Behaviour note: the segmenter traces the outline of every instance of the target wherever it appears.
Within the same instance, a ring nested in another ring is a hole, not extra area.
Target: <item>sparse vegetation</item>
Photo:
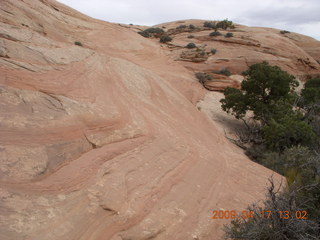
[[[212,32],[208,35],[214,37],[223,35],[218,31],[213,31],[215,32]]]
[[[266,61],[251,66],[245,73],[246,79],[241,82],[241,89],[227,88],[224,93],[226,97],[221,100],[223,110],[232,114],[246,124],[248,132],[253,138],[243,138],[244,134],[239,136],[238,144],[245,149],[247,155],[253,160],[285,176],[288,184],[285,190],[276,191],[272,181],[268,193],[267,199],[259,207],[252,205],[249,209],[254,212],[254,217],[246,220],[239,218],[232,221],[225,229],[226,237],[234,239],[320,239],[320,180],[319,130],[320,108],[320,79],[313,79],[306,83],[299,96],[294,90],[299,85],[295,78],[276,66],[270,66]],[[298,219],[294,216],[285,218],[281,215],[285,210],[293,214],[298,211],[305,211],[308,219]],[[252,112],[254,124],[248,124],[245,116],[248,111]],[[271,211],[276,214],[267,219],[261,215],[261,211]]]
[[[227,19],[224,20],[216,22],[211,21],[207,21],[203,23],[203,27],[215,29],[216,30],[220,28],[226,30],[229,28],[230,29],[234,29],[235,27],[232,21],[230,21]]]
[[[197,28],[193,25],[191,23],[189,26],[189,29],[194,30],[192,29],[196,29]]]
[[[216,26],[215,22],[209,21],[207,21],[203,23],[203,27],[210,28],[214,29]]]
[[[144,31],[140,31],[137,33],[146,38],[148,38],[152,36],[147,32]]]
[[[160,37],[160,42],[163,43],[169,42],[173,40],[172,39],[171,37],[167,35],[164,35]]]
[[[140,34],[142,36],[147,38],[152,37],[158,37],[162,35],[163,33],[164,35],[164,30],[160,28],[149,28],[147,29],[146,29],[143,31],[138,32],[138,34]]]
[[[225,30],[229,28],[230,29],[234,29],[234,25],[232,21],[230,21],[227,19],[225,19],[225,20],[217,22],[216,26],[217,28],[221,28]]]
[[[83,46],[81,42],[79,41],[75,41],[74,44],[78,46]]]
[[[225,37],[228,38],[229,38],[233,37],[233,33],[229,32],[227,33],[226,33]]]
[[[185,25],[179,25],[179,26],[175,28],[177,29],[185,29],[189,26]]]
[[[281,34],[285,34],[290,33],[289,31],[285,30],[281,30],[280,32]]]
[[[228,76],[232,75],[231,74],[231,73],[227,68],[223,68],[218,71],[214,71],[214,73],[223,75]]]
[[[217,49],[213,48],[212,48],[210,52],[210,53],[214,55],[215,53],[216,55]]]
[[[212,76],[206,73],[202,72],[197,72],[195,75],[199,82],[202,84],[207,81],[210,80],[208,81],[212,80]]]
[[[194,38],[194,35],[188,35],[188,37],[189,39]]]
[[[270,182],[271,184],[267,192],[266,200],[261,205],[254,204],[247,208],[247,212],[250,212],[250,216],[246,219],[241,217],[236,218],[229,224],[225,226],[226,239],[236,239],[277,240],[314,240],[319,239],[319,227],[317,223],[311,220],[309,213],[314,214],[308,204],[316,199],[308,199],[306,196],[301,198],[305,193],[305,189],[302,187],[291,187],[292,190],[280,192],[280,188],[276,188],[271,178]],[[316,186],[308,185],[309,189],[318,190]],[[310,213],[307,209],[311,210]]]
[[[191,49],[196,48],[196,44],[192,43],[188,43],[186,46],[186,48]]]

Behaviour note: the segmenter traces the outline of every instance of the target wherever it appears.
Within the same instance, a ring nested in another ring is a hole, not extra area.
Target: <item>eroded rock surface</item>
[[[161,24],[156,26],[165,30],[166,34],[170,35],[173,40],[167,44],[162,44],[163,48],[171,58],[179,62],[187,68],[195,72],[216,72],[224,69],[228,69],[232,75],[240,75],[251,65],[258,62],[267,61],[272,65],[276,65],[296,76],[299,80],[304,81],[320,75],[320,42],[310,37],[294,33],[288,33],[282,34],[280,30],[268,28],[249,27],[236,24],[234,29],[218,29],[220,36],[209,36],[215,30],[203,27],[205,21],[197,20],[185,20]],[[223,81],[213,81],[207,84],[215,91],[222,91],[226,87],[235,86],[235,83],[231,79]],[[190,51],[186,48],[188,43],[193,43],[198,47]],[[226,38],[225,36],[228,32],[232,33],[233,37]],[[179,26],[188,26],[180,30]],[[188,28],[189,24],[193,26],[193,29]],[[210,54],[213,49],[215,54]],[[213,80],[220,80],[218,78]]]
[[[220,126],[209,120],[195,105],[204,95],[205,91],[190,71],[170,57],[156,42],[146,39],[127,28],[118,25],[92,19],[52,0],[7,0],[0,3],[0,184],[0,239],[65,240],[129,239],[133,240],[152,239],[219,239],[222,233],[221,227],[225,220],[212,220],[212,210],[242,210],[251,202],[263,198],[268,179],[273,173],[274,179],[281,179],[275,173],[248,160],[242,151],[226,140]],[[233,56],[238,44],[234,44],[224,51]],[[212,64],[221,61],[219,53],[208,59]],[[235,61],[229,65],[233,72],[237,65]],[[280,56],[269,55],[277,62]],[[249,55],[249,46],[243,53]],[[82,46],[74,45],[79,41]],[[307,55],[313,65],[313,60]]]

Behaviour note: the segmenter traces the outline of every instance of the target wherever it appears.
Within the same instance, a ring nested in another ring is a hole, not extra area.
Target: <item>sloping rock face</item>
[[[65,240],[129,239],[133,240],[152,239],[220,239],[222,232],[221,227],[227,220],[212,220],[212,210],[242,210],[251,202],[263,198],[268,178],[273,174],[276,179],[281,178],[269,170],[248,160],[242,152],[226,140],[222,131],[194,106],[205,91],[188,70],[167,56],[157,43],[144,38],[127,28],[89,18],[59,3],[49,0],[5,0],[0,5],[0,182],[0,239]]]
[[[208,73],[227,69],[234,75],[240,75],[251,65],[258,62],[267,61],[272,65],[276,65],[303,81],[320,75],[320,42],[310,37],[294,33],[281,33],[280,30],[268,28],[249,27],[236,24],[234,29],[218,29],[222,36],[208,36],[215,30],[203,27],[205,21],[197,20],[185,20],[161,24],[156,26],[165,30],[173,39],[168,45],[162,44],[164,50],[166,50],[173,60],[178,61],[187,68],[195,72],[199,71]],[[191,42],[197,45],[198,50],[208,54],[214,48],[216,53],[208,56],[201,61],[197,58],[184,60],[181,56],[188,52],[186,45]],[[223,84],[217,79],[213,79],[210,84],[214,90],[222,91],[226,87],[234,87],[233,78]],[[233,33],[233,37],[227,38],[224,36],[229,32]],[[192,29],[189,28],[190,24],[194,26]],[[188,27],[180,29],[184,25]]]

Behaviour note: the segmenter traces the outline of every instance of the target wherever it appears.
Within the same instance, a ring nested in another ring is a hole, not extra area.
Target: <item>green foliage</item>
[[[281,30],[280,33],[283,34],[290,33],[290,32],[285,30]]]
[[[173,40],[172,39],[171,37],[167,35],[164,35],[160,37],[160,42],[163,43],[169,42]]]
[[[261,63],[253,64],[249,68],[245,73],[246,79],[242,81],[241,86],[241,91],[244,96],[245,101],[246,105],[246,111],[253,111],[255,119],[262,120],[264,124],[269,119],[273,116],[266,116],[266,113],[272,112],[270,107],[272,102],[276,102],[282,99],[291,100],[294,95],[292,91],[298,84],[294,77],[290,75],[276,66],[270,66],[266,61]],[[237,104],[232,101],[230,103],[230,95],[222,101],[222,106],[226,105],[230,106],[225,110],[232,110],[233,113],[238,111],[236,106],[230,107]]]
[[[188,35],[188,37],[189,39],[194,38],[194,35]]]
[[[147,32],[144,31],[140,31],[137,33],[146,38],[152,37],[150,36],[152,35]]]
[[[195,75],[199,82],[202,84],[207,81],[210,80],[208,81],[212,80],[212,76],[206,73],[202,72],[197,72]]]
[[[217,36],[221,36],[222,35],[219,31],[215,31],[213,32],[212,32],[208,35],[211,36],[216,37]]]
[[[229,28],[232,29],[234,28],[233,22],[228,20],[229,19],[226,19],[222,21],[219,21],[216,25],[217,28],[221,28],[225,30]]]
[[[149,28],[143,31],[149,33],[154,34],[160,34],[164,33],[164,30],[160,28]]]
[[[229,28],[230,29],[234,29],[234,25],[232,21],[230,21],[227,19],[224,20],[216,22],[208,21],[204,22],[203,26],[207,28],[217,29],[220,28],[225,30]]]
[[[210,28],[215,28],[216,26],[217,25],[213,22],[211,21],[207,21],[203,23],[203,27]]]
[[[226,68],[222,68],[222,69],[214,73],[221,74],[226,76],[230,76],[231,74],[231,72]]]
[[[191,23],[189,26],[189,29],[193,30],[197,28],[193,25]]]
[[[144,37],[148,38],[150,37],[157,36],[155,37],[159,36],[164,33],[164,30],[160,28],[149,28],[147,29],[146,29],[143,31],[138,32],[138,34],[139,34]]]
[[[179,25],[179,26],[175,28],[177,29],[185,29],[189,26],[185,25]]]
[[[244,93],[241,90],[233,88],[228,87],[224,90],[224,94],[225,98],[220,101],[222,104],[222,109],[227,112],[232,114],[233,115],[238,119],[242,119],[245,115],[248,109],[248,99]]]
[[[225,35],[226,38],[230,38],[233,37],[233,33],[229,32]]]
[[[282,151],[286,148],[292,146],[303,145],[308,146],[310,143],[317,138],[312,130],[311,126],[302,120],[302,116],[299,116],[299,114],[294,115],[296,116],[288,115],[276,120],[271,119],[268,124],[264,126],[263,131],[264,137],[266,141],[267,148],[273,149],[278,151]]]
[[[191,49],[196,48],[196,45],[193,43],[188,43],[186,46],[186,48]]]
[[[213,48],[212,48],[210,52],[210,53],[214,55],[215,53],[216,55],[217,49]]]
[[[261,125],[260,131],[264,141],[258,144],[254,144],[246,148],[246,154],[253,160],[287,177],[288,184],[284,191],[279,192],[275,190],[273,183],[268,190],[267,199],[261,204],[249,208],[254,214],[254,218],[244,219],[239,218],[232,221],[225,229],[226,237],[233,239],[298,239],[320,239],[320,162],[319,147],[319,138],[315,133],[320,133],[320,111],[315,111],[314,106],[319,106],[320,96],[320,79],[313,79],[306,83],[299,99],[293,91],[298,84],[293,77],[280,69],[264,62],[251,66],[245,73],[246,78],[241,85],[241,90],[228,87],[225,91],[225,99],[221,100],[223,110],[230,112],[237,118],[243,118],[248,111],[253,111],[253,116]],[[303,210],[308,213],[308,219],[303,220],[292,217],[285,220],[278,215],[273,215],[269,218],[262,217],[261,213],[264,209],[276,213],[287,211],[293,212]],[[299,108],[294,104],[300,99]],[[318,151],[312,151],[317,145]],[[318,123],[319,128],[314,127]]]
[[[320,100],[320,78],[314,78],[316,79],[311,79],[305,83],[304,88],[303,90],[302,88],[301,96],[302,96],[305,103],[306,104],[311,104],[318,103]]]
[[[79,41],[75,41],[74,44],[78,46],[83,46],[81,42]]]

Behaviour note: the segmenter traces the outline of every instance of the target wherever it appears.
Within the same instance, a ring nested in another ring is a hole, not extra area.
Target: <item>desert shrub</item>
[[[304,105],[309,105],[316,104],[320,102],[320,78],[315,78],[307,81],[304,85],[304,89],[302,89],[301,94],[302,97],[304,102]]]
[[[233,37],[233,33],[229,32],[225,34],[226,39],[227,38],[229,38]]]
[[[196,48],[196,45],[193,43],[188,43],[186,46],[186,48],[191,49]]]
[[[147,32],[144,31],[140,31],[137,33],[146,38],[148,38],[152,36]]]
[[[207,81],[210,80],[212,80],[212,76],[206,73],[202,72],[197,72],[195,75],[199,82],[202,84]]]
[[[230,112],[237,118],[243,119],[247,111],[251,111],[255,120],[260,124],[262,142],[246,147],[246,154],[253,160],[285,176],[288,184],[281,192],[275,189],[272,182],[266,199],[262,204],[250,206],[249,210],[253,212],[254,217],[247,219],[236,218],[225,229],[226,237],[233,239],[263,239],[268,240],[303,239],[307,240],[314,239],[320,239],[320,160],[319,149],[314,151],[314,144],[319,145],[319,138],[315,133],[314,122],[309,122],[310,104],[314,106],[320,99],[320,79],[307,82],[302,90],[299,98],[293,90],[298,86],[298,82],[290,75],[276,66],[270,66],[266,61],[251,66],[245,73],[246,78],[241,84],[241,89],[229,88],[225,90],[225,99],[221,100],[223,110]],[[297,219],[295,215],[296,211],[304,211],[308,214],[307,219]],[[268,218],[262,216],[262,211],[272,211],[272,215]],[[312,115],[319,121],[320,113],[315,110]],[[300,107],[296,106],[298,98],[301,100]],[[287,212],[293,215],[289,218]]]
[[[83,46],[81,42],[79,41],[75,41],[74,44],[78,46]]]
[[[280,32],[281,34],[285,34],[290,33],[289,31],[285,30],[281,30]]]
[[[171,37],[167,35],[163,35],[162,37],[161,35],[160,42],[163,43],[164,43],[172,41],[172,38]]]
[[[225,19],[225,20],[217,22],[216,25],[217,28],[221,28],[226,30],[227,29],[229,28],[232,29],[234,28],[233,22],[228,20],[229,19]]]
[[[310,201],[301,196],[303,190],[300,188],[293,189],[281,192],[275,186],[272,180],[267,192],[266,200],[261,204],[254,204],[249,207],[247,211],[251,213],[251,217],[246,219],[239,217],[231,221],[231,224],[225,225],[225,237],[229,239],[244,239],[277,240],[314,240],[319,239],[319,224],[314,220],[309,220],[309,213],[315,210],[308,211],[308,205]],[[304,218],[296,213],[303,213],[308,213],[308,217]],[[310,186],[311,189],[316,187]]]
[[[165,33],[163,32],[165,31],[160,28],[149,28],[143,31],[145,32],[155,34],[160,34]]]
[[[269,149],[272,149],[278,151],[282,151],[287,148],[293,146],[303,145],[305,146],[309,144],[317,138],[313,131],[311,126],[306,123],[302,118],[301,114],[291,114],[278,119],[272,119],[264,126],[263,130],[263,134],[267,145]]]
[[[231,73],[227,68],[223,68],[218,71],[214,71],[214,73],[223,75],[228,76],[232,75],[231,74]]]
[[[190,27],[188,28],[192,30],[197,28],[192,24],[190,24],[189,26]]]
[[[164,30],[160,28],[149,28],[147,29],[146,29],[143,31],[138,32],[138,34],[139,34],[144,37],[148,38],[154,36],[158,36],[164,33]]]
[[[189,26],[185,25],[179,25],[179,26],[175,28],[177,29],[185,29]]]
[[[209,35],[209,36],[213,36],[213,37],[217,36],[221,36],[222,34],[218,31],[213,31],[215,32],[211,32]]]
[[[210,28],[215,28],[216,26],[217,25],[213,22],[211,21],[207,21],[203,23],[203,27]]]
[[[190,39],[195,37],[194,36],[194,35],[188,35],[187,39],[188,38]]]
[[[212,48],[210,52],[211,54],[215,54],[217,51],[217,49],[213,48]]]

